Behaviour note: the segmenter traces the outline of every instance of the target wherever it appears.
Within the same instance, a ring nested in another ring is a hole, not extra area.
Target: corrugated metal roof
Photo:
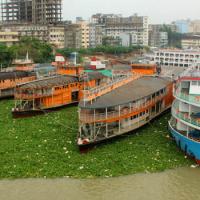
[[[31,88],[32,89],[37,89],[44,88],[46,88],[44,87],[49,88],[57,86],[66,85],[70,83],[78,82],[79,81],[78,77],[72,76],[63,75],[60,75],[56,76],[50,77],[43,79],[34,81],[23,84],[20,85],[20,88],[27,89]]]
[[[9,79],[13,79],[26,77],[31,76],[36,74],[34,74],[29,72],[21,71],[14,71],[12,72],[0,72],[0,81]]]
[[[88,103],[84,106],[84,104],[82,100],[78,105],[82,108],[86,108],[90,109],[99,108],[111,107],[119,105],[122,105],[133,101],[138,100],[146,96],[148,96],[166,87],[171,81],[171,80],[167,78],[155,77],[143,77],[141,78],[133,81],[129,83],[114,90],[113,91],[102,96],[97,98],[92,104]]]

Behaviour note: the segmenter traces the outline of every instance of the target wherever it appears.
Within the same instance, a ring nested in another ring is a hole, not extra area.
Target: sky
[[[86,21],[93,14],[98,13],[102,13],[106,14],[110,13],[121,14],[124,16],[129,16],[136,13],[141,16],[149,16],[150,20],[150,23],[169,23],[175,20],[180,19],[200,19],[200,0],[63,0],[63,16],[64,20],[75,20],[76,17],[83,17]]]

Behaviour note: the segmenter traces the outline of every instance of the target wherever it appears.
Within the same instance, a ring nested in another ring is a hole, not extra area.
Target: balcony
[[[194,104],[196,106],[200,106],[200,96],[198,95],[189,95],[189,92],[185,92],[178,90],[180,89],[175,89],[177,90],[174,90],[174,97],[187,102],[189,104]]]
[[[178,107],[178,103],[175,101],[172,106],[172,115],[176,118],[180,119],[185,122],[192,125],[195,128],[200,129],[200,116],[199,118],[197,117],[198,118],[193,117],[194,115],[195,114],[191,115],[189,113],[185,112],[180,112]]]

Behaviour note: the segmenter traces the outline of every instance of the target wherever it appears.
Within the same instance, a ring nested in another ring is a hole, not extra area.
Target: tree
[[[18,44],[14,45],[10,47],[10,50],[15,57],[16,58],[24,58],[28,52],[30,56],[36,64],[37,63],[43,63],[52,61],[53,57],[53,51],[51,45],[36,38],[28,37],[22,37]]]
[[[9,48],[5,45],[1,43],[0,44],[0,63],[1,67],[7,67],[12,63],[13,55]]]

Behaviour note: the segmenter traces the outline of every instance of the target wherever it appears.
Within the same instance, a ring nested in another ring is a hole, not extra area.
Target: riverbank
[[[106,145],[102,145],[85,154],[80,154],[76,144],[76,137],[78,128],[77,123],[77,107],[69,107],[53,113],[46,115],[22,119],[12,119],[11,110],[13,104],[13,100],[4,100],[0,102],[0,158],[0,178],[43,178],[67,177],[82,178],[105,177],[109,177],[125,175],[141,172],[151,172],[162,171],[166,169],[171,169],[184,166],[188,166],[194,163],[192,160],[186,159],[183,153],[179,151],[174,142],[169,138],[169,134],[167,130],[167,124],[170,114],[167,114],[156,120],[149,125],[137,131],[135,135],[124,136]]]

